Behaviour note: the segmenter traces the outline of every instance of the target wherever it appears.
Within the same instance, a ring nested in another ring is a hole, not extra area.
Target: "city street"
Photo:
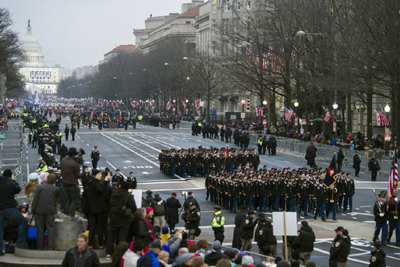
[[[185,179],[180,177],[172,178],[161,173],[159,169],[158,154],[163,149],[178,148],[188,148],[201,146],[206,147],[225,147],[226,143],[219,140],[204,139],[200,136],[192,136],[189,124],[184,128],[173,130],[141,125],[138,124],[137,130],[130,129],[126,132],[122,129],[104,129],[100,131],[96,128],[89,129],[85,127],[79,128],[75,141],[71,141],[71,136],[65,144],[69,147],[83,148],[86,152],[84,157],[86,165],[91,166],[90,151],[97,145],[101,153],[101,159],[98,166],[102,168],[108,167],[113,170],[120,169],[124,175],[128,175],[130,171],[134,172],[138,180],[139,188],[145,191],[149,189],[160,194],[163,199],[168,198],[172,192],[177,192],[179,200],[184,201],[181,191],[193,191],[201,207],[201,225],[202,233],[199,238],[205,238],[210,241],[214,239],[210,224],[213,212],[213,204],[205,200],[206,194],[204,187],[204,178],[191,178]],[[370,173],[361,173],[356,182],[356,192],[353,202],[353,213],[338,214],[338,221],[333,221],[329,218],[326,223],[319,220],[315,221],[311,216],[305,218],[301,216],[299,220],[307,219],[315,231],[317,240],[313,254],[313,260],[317,262],[318,266],[327,266],[331,241],[334,237],[334,229],[340,225],[349,230],[350,235],[353,240],[350,260],[351,266],[364,266],[368,264],[372,245],[371,241],[374,228],[373,206],[375,201],[372,187],[378,191],[387,189],[387,182],[380,181],[376,182],[368,182]],[[296,157],[286,154],[279,153],[275,156],[261,156],[261,166],[266,165],[270,168],[280,168],[289,167],[296,168],[304,166],[306,162],[303,157]],[[400,248],[389,245],[384,249],[387,254],[387,266],[398,266],[400,262]],[[223,211],[226,218],[226,225],[224,245],[230,246],[232,239],[233,226],[235,214],[228,211]],[[33,171],[38,165],[38,151],[28,148],[28,170]],[[317,162],[318,166],[327,167],[328,162]],[[268,211],[267,218],[272,220],[272,214]],[[67,121],[63,120],[61,124],[63,128]],[[280,256],[282,246],[278,245]],[[258,252],[255,246],[252,251]],[[233,147],[233,142],[228,145]],[[183,226],[182,222],[179,226]]]

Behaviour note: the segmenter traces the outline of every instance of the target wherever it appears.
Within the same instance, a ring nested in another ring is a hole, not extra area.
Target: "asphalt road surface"
[[[201,207],[201,225],[202,233],[199,238],[206,238],[210,242],[214,240],[210,224],[213,211],[213,204],[205,199],[204,178],[194,178],[184,179],[179,177],[173,178],[167,176],[159,171],[158,155],[162,149],[178,148],[189,148],[201,146],[207,148],[211,146],[219,148],[226,147],[227,144],[216,139],[204,139],[200,136],[192,136],[190,127],[172,130],[138,124],[136,131],[131,128],[126,131],[122,129],[104,129],[100,131],[96,128],[89,129],[84,126],[79,129],[75,141],[71,141],[71,134],[68,142],[63,136],[63,141],[69,147],[83,148],[86,152],[85,158],[85,164],[91,167],[90,152],[97,145],[101,153],[101,159],[97,167],[103,168],[108,167],[114,170],[119,168],[125,176],[132,170],[138,179],[139,187],[145,191],[149,189],[160,194],[163,199],[168,198],[172,192],[177,192],[182,203],[185,198],[181,195],[182,191],[193,191]],[[369,181],[370,173],[362,173],[356,180],[356,193],[353,199],[353,213],[338,214],[336,222],[329,219],[325,222],[315,220],[311,217],[298,216],[299,221],[306,219],[315,231],[317,239],[312,257],[318,266],[328,266],[329,250],[334,234],[334,230],[339,224],[348,229],[353,241],[348,266],[365,266],[369,264],[370,252],[372,248],[372,238],[374,227],[373,205],[375,200],[372,188],[378,190],[387,190],[387,182],[382,181],[374,182]],[[279,153],[275,156],[261,156],[261,166],[266,165],[270,168],[283,168],[287,167],[296,168],[303,167],[307,164],[304,158],[286,154]],[[229,211],[223,210],[226,220],[224,245],[229,247],[232,240],[233,226],[235,214]],[[389,244],[384,250],[387,254],[387,266],[400,266],[400,248]],[[26,169],[33,171],[38,166],[38,157],[37,150],[29,148],[27,156],[28,164]],[[317,166],[328,167],[329,162],[317,162]],[[278,252],[282,255],[282,243],[279,239]],[[267,218],[272,220],[272,212],[267,212]],[[69,122],[63,118],[62,127]],[[255,245],[252,251],[259,252]],[[234,143],[229,143],[229,147],[234,147]],[[179,226],[184,226],[181,222]]]

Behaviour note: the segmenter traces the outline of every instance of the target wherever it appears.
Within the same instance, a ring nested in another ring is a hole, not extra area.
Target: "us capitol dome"
[[[24,60],[20,69],[20,72],[24,79],[26,90],[31,93],[36,93],[44,95],[52,95],[56,94],[60,81],[71,76],[72,75],[72,71],[68,69],[62,68],[58,65],[51,67],[45,65],[44,56],[39,42],[33,34],[30,20],[28,20],[27,31],[25,35],[21,39],[21,48],[24,53]]]

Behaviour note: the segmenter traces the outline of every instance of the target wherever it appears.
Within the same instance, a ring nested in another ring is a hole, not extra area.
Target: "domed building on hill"
[[[35,93],[47,95],[56,94],[59,82],[63,79],[70,77],[72,75],[72,71],[67,69],[61,68],[59,66],[49,67],[45,65],[44,56],[39,42],[33,34],[30,20],[28,20],[27,32],[21,39],[21,47],[24,52],[24,61],[20,69],[20,72],[24,79],[26,88],[30,93]]]

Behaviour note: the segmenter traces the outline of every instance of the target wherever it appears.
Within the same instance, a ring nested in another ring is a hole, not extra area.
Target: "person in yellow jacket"
[[[214,212],[213,217],[211,223],[212,228],[214,232],[215,240],[219,240],[221,243],[222,245],[224,238],[224,230],[225,218],[222,214],[221,207],[216,205],[215,207],[214,205]]]
[[[48,171],[48,167],[44,159],[40,159],[40,162],[38,167],[36,171],[37,172],[46,172]]]

